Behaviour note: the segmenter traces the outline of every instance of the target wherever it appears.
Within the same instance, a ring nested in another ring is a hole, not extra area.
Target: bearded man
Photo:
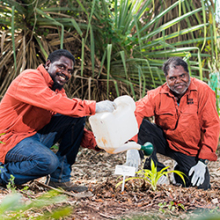
[[[185,185],[179,176],[174,173],[174,179],[176,184],[180,184],[184,186],[198,186],[198,188],[206,189],[210,188],[210,175],[207,167],[208,161],[217,161],[216,151],[218,143],[220,126],[218,114],[216,108],[216,103],[215,94],[206,83],[195,78],[190,77],[187,64],[181,57],[173,57],[164,62],[163,69],[166,79],[166,83],[156,89],[148,91],[146,96],[140,100],[136,102],[136,107],[135,114],[140,129],[138,135],[132,139],[141,144],[147,142],[151,142],[154,146],[153,154],[145,162],[144,169],[151,169],[151,158],[159,171],[165,167],[158,159],[156,153],[170,157],[176,161],[176,165],[174,169],[181,171],[185,174]],[[127,152],[127,164],[137,164],[140,159],[139,155],[136,150],[131,150]],[[154,124],[143,118],[154,116],[155,122]],[[159,182],[164,184],[168,180],[166,176],[162,176]]]
[[[107,100],[96,103],[96,101],[81,100],[76,98],[70,99],[67,96],[63,87],[68,81],[72,75],[74,70],[75,59],[69,51],[61,49],[53,52],[49,55],[45,65],[41,64],[37,69],[28,69],[24,71],[12,82],[7,91],[0,104],[0,160],[1,164],[0,171],[0,183],[4,185],[8,183],[13,175],[15,184],[20,185],[37,178],[50,175],[50,180],[49,185],[53,187],[60,187],[67,191],[81,192],[88,189],[87,187],[73,184],[70,179],[71,175],[71,167],[74,163],[80,146],[96,149],[96,143],[93,134],[84,128],[86,116],[94,115],[97,112],[107,111],[112,112],[115,108],[115,103]],[[49,149],[59,140],[59,151],[55,154]]]

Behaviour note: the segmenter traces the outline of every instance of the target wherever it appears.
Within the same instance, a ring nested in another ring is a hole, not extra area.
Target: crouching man
[[[88,187],[75,185],[70,181],[71,173],[71,167],[74,163],[82,140],[84,145],[90,148],[95,148],[96,144],[92,133],[84,129],[85,121],[85,116],[93,115],[97,112],[108,111],[112,112],[115,107],[115,103],[107,100],[99,102],[68,98],[63,87],[68,81],[73,73],[75,60],[73,56],[69,51],[61,49],[55,51],[50,54],[45,64],[40,66],[36,69],[28,69],[24,71],[12,82],[7,91],[0,104],[0,135],[0,161],[2,165],[0,169],[0,184],[7,184],[12,174],[15,178],[14,183],[20,185],[27,182],[50,174],[50,180],[49,185],[55,187],[60,187],[66,190],[78,192],[84,191]],[[55,155],[50,149],[59,139],[60,143],[58,152]]]
[[[151,169],[151,158],[159,171],[165,167],[162,163],[158,161],[157,153],[170,157],[176,161],[176,165],[174,169],[185,173],[186,186],[196,186],[205,190],[210,188],[210,175],[207,167],[208,161],[217,161],[216,151],[218,143],[220,127],[219,118],[216,108],[215,94],[207,84],[195,78],[190,77],[187,63],[181,58],[177,57],[173,57],[164,62],[163,69],[166,79],[166,83],[155,89],[148,91],[147,95],[136,103],[135,115],[139,126],[138,141],[136,136],[132,139],[139,142],[137,143],[143,144],[150,141],[154,146],[153,154],[145,162],[144,169]],[[127,164],[129,164],[129,160],[140,160],[139,155],[134,150],[127,152]],[[180,177],[174,174],[175,183],[184,185]],[[155,123],[151,123],[143,117],[151,117],[155,116]],[[166,176],[161,176],[160,183],[167,182]]]

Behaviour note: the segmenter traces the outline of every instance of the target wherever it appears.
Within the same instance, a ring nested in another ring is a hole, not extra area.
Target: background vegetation
[[[216,6],[213,0],[164,0],[92,0],[88,1],[82,0],[62,0],[58,1],[52,0],[2,0],[0,4],[0,29],[1,43],[0,66],[0,96],[3,96],[12,80],[23,70],[27,68],[35,68],[46,61],[48,54],[56,49],[63,48],[71,51],[77,59],[74,75],[66,87],[68,97],[76,97],[84,99],[113,99],[119,95],[127,94],[137,100],[145,95],[147,89],[155,88],[165,81],[161,68],[164,61],[171,56],[182,56],[190,65],[190,74],[203,80],[207,81],[210,72],[218,70],[219,49],[218,44],[218,31],[215,18]]]

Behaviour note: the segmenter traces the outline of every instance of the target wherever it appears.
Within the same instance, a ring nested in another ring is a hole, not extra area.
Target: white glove
[[[203,183],[205,179],[206,166],[203,162],[199,161],[198,162],[195,166],[191,167],[191,168],[188,175],[191,176],[193,172],[194,172],[193,176],[191,180],[192,185],[195,186],[195,185],[199,186],[199,185],[203,184]],[[197,181],[197,184],[196,183]]]
[[[141,160],[138,150],[134,149],[129,149],[131,150],[127,150],[126,161],[125,165],[135,167],[136,171],[138,171],[138,166],[140,165],[141,161]]]
[[[162,175],[158,180],[157,184],[160,185],[164,185],[162,184],[167,185],[169,184],[169,180],[167,176],[166,175]]]
[[[96,103],[96,113],[103,112],[113,112],[116,108],[116,104],[114,102],[107,100],[103,101],[101,101]]]

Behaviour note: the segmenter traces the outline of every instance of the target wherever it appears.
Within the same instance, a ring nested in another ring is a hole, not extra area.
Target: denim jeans
[[[34,179],[42,177],[50,174],[51,178],[51,181],[58,182],[66,182],[70,181],[71,173],[71,167],[74,162],[79,149],[83,133],[85,122],[85,117],[77,118],[56,114],[52,118],[49,124],[48,124],[34,135],[24,139],[8,152],[6,156],[5,163],[1,169],[1,183],[7,184],[12,174],[15,178],[13,183],[20,185]],[[59,151],[55,154],[50,148],[59,141]]]

